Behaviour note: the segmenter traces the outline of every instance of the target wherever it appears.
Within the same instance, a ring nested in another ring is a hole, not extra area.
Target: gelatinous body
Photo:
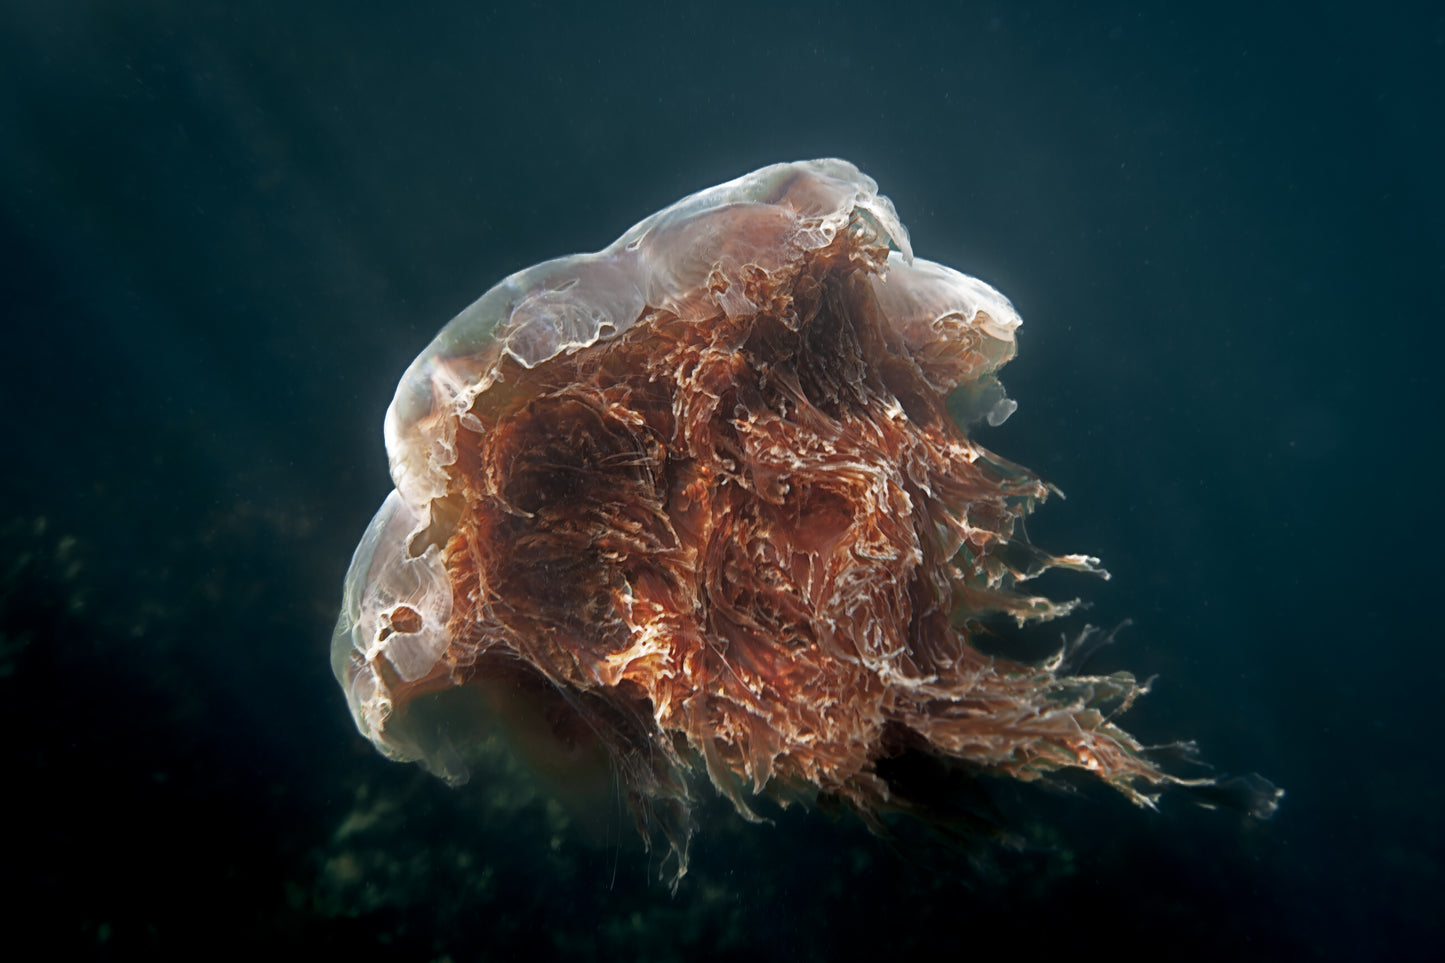
[[[1046,555],[1025,541],[1019,522],[1048,491],[1035,476],[972,442],[968,420],[1001,421],[1012,409],[994,374],[1014,353],[1019,319],[1007,299],[979,280],[913,257],[904,227],[873,181],[842,160],[776,165],[691,197],[640,223],[603,252],[550,261],[507,278],[450,323],[406,372],[385,423],[394,486],[356,551],[333,644],[333,666],[360,730],[388,757],[417,761],[453,782],[465,778],[461,725],[445,704],[451,694],[508,688],[537,702],[544,724],[587,731],[607,747],[640,817],[657,820],[684,867],[695,771],[702,772],[748,816],[758,793],[783,800],[822,793],[869,817],[909,805],[880,767],[905,750],[1024,780],[1068,767],[1089,772],[1147,805],[1155,788],[1172,782],[1111,719],[1142,690],[1129,676],[1069,676],[1059,658],[1035,666],[981,653],[974,641],[986,621],[1052,619],[1071,608],[1023,590],[1023,582],[1054,566],[1097,572],[1094,558]]]

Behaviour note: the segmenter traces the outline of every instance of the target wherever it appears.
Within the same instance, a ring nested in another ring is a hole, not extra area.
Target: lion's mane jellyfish
[[[365,533],[349,571],[331,659],[359,729],[389,758],[416,761],[454,784],[467,777],[462,743],[480,705],[502,698],[534,705],[536,721],[563,742],[581,732],[605,745],[645,833],[664,832],[683,871],[699,772],[751,819],[755,796],[838,801],[870,821],[911,806],[885,764],[903,752],[923,753],[961,770],[1031,779],[1068,768],[1092,774],[1145,806],[1169,783],[1230,795],[1230,787],[1167,775],[1114,720],[1144,689],[1130,675],[1070,675],[1063,654],[1037,665],[983,653],[979,635],[993,622],[1050,620],[1074,607],[1025,591],[1026,582],[1052,567],[1100,572],[1093,557],[1045,554],[1025,539],[1020,522],[1050,490],[1035,475],[972,442],[965,426],[983,419],[999,424],[1013,409],[995,374],[1013,356],[1019,319],[1009,301],[984,282],[915,257],[892,203],[851,163],[827,160],[775,165],[687,198],[638,224],[602,252],[551,260],[508,277],[453,320],[407,370],[385,419],[385,439],[395,486]],[[1258,816],[1271,812],[1280,793],[1260,779],[1238,789]]]

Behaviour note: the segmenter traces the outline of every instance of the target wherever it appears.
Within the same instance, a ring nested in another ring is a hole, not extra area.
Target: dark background
[[[12,940],[38,936],[59,955],[168,956],[298,948],[400,958],[837,959],[1112,952],[1171,958],[1432,959],[1442,935],[1441,556],[1442,91],[1445,20],[1434,5],[1174,5],[1149,12],[1104,4],[706,5],[402,5],[172,2],[3,4],[0,27],[0,274],[8,469],[0,479],[0,720],[5,736],[5,838],[0,885]],[[1058,591],[1091,597],[1093,622],[1136,621],[1098,666],[1161,677],[1129,721],[1147,741],[1192,736],[1223,771],[1261,771],[1289,791],[1278,818],[1264,825],[1169,798],[1157,815],[1108,794],[997,790],[1034,841],[1025,853],[967,872],[872,840],[851,821],[792,811],[754,827],[713,806],[676,897],[613,812],[603,839],[582,840],[547,794],[504,772],[459,791],[378,757],[354,731],[328,667],[328,640],[350,551],[389,486],[379,427],[398,377],[439,326],[506,273],[551,256],[599,247],[665,203],[769,162],[829,155],[852,159],[894,200],[918,252],[998,285],[1025,317],[1020,356],[1004,373],[1020,412],[983,441],[1065,489],[1029,526],[1040,545],[1102,555],[1114,580],[1064,579]]]

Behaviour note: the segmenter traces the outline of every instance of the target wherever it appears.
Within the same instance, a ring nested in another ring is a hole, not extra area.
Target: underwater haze
[[[0,242],[10,469],[0,477],[0,702],[10,829],[0,879],[14,941],[60,958],[170,958],[294,950],[369,959],[1025,959],[1142,951],[1166,959],[1435,959],[1443,934],[1445,777],[1433,724],[1445,671],[1440,641],[1445,212],[1439,168],[1445,17],[1434,4],[1358,6],[968,4],[503,4],[185,3],[9,3],[0,8]],[[1049,552],[1097,555],[1113,578],[1057,571],[1040,580],[1047,594],[1087,606],[1026,639],[1044,655],[1061,634],[1131,622],[1087,669],[1155,679],[1121,723],[1146,745],[1197,740],[1200,759],[1159,757],[1178,776],[1258,773],[1287,792],[1270,820],[1165,791],[1155,812],[1085,781],[1021,785],[985,777],[930,783],[932,798],[1008,823],[1003,844],[943,842],[904,821],[882,840],[843,807],[758,805],[755,824],[703,780],[688,871],[673,892],[661,845],[645,849],[617,780],[592,757],[561,758],[489,731],[472,745],[473,778],[460,788],[384,758],[358,733],[328,660],[348,563],[367,524],[392,487],[381,425],[400,378],[441,327],[500,279],[550,258],[600,249],[667,204],[770,163],[846,157],[892,201],[917,253],[989,282],[1018,309],[1018,354],[999,374],[1018,411],[971,437],[1061,489],[1028,520],[1027,539]]]

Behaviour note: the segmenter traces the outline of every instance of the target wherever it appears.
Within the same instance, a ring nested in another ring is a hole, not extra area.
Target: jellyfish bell
[[[1029,780],[1072,769],[1103,781],[1146,806],[1162,787],[1214,785],[1167,775],[1114,719],[1144,690],[1129,675],[1072,675],[1065,654],[1036,664],[983,653],[979,635],[998,618],[1022,624],[1064,615],[1074,606],[1025,591],[1028,580],[1053,567],[1100,572],[1096,558],[1044,553],[1025,539],[1020,522],[1050,490],[1035,475],[976,444],[967,426],[1001,423],[1013,409],[995,374],[1014,355],[1019,318],[1009,301],[986,283],[913,255],[906,229],[873,180],[840,159],[773,165],[685,199],[639,223],[603,251],[548,261],[508,277],[450,322],[407,370],[385,419],[385,440],[395,487],[366,531],[349,569],[331,659],[359,730],[387,757],[418,763],[454,784],[467,778],[467,740],[501,727],[554,764],[600,752],[611,762],[645,834],[663,833],[683,873],[700,773],[750,819],[758,798],[835,800],[871,822],[911,806],[891,759],[918,751],[960,770]],[[1263,781],[1249,794],[1257,814],[1268,815],[1280,793]]]

